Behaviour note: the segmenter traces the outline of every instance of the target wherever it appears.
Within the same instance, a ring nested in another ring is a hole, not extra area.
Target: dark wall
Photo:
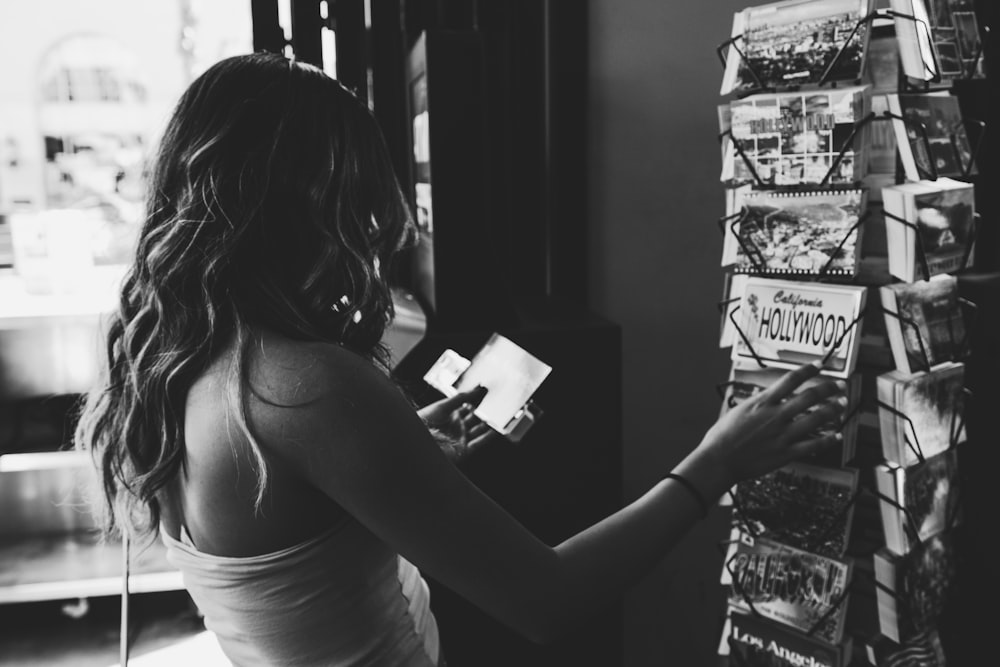
[[[729,36],[733,13],[745,5],[735,1],[592,0],[590,17],[589,176],[587,196],[590,231],[590,291],[592,308],[623,326],[624,473],[626,493],[630,499],[646,489],[696,446],[717,415],[719,403],[713,386],[728,375],[728,356],[717,348],[718,317],[715,307],[722,291],[721,240],[714,221],[724,210],[716,116],[722,72],[714,47]],[[718,641],[724,609],[719,576],[723,562],[714,545],[723,535],[725,514],[717,509],[676,552],[629,594],[626,606],[626,662],[627,667],[710,664]]]
[[[499,442],[481,449],[462,463],[463,471],[471,480],[543,542],[554,546],[619,509],[621,495],[620,328],[588,314],[560,312],[545,306],[522,314],[523,324],[509,330],[502,328],[498,331],[554,368],[532,400],[544,414],[518,444]],[[600,609],[556,642],[542,646],[527,641],[430,577],[431,605],[437,619],[448,667],[617,667],[623,654],[620,604],[612,604]],[[445,348],[470,358],[488,338],[491,330],[427,335],[399,365],[394,374],[409,387],[419,402],[439,397],[419,379]]]
[[[961,588],[955,607],[967,611],[948,627],[950,643],[949,665],[973,665],[994,650],[992,635],[993,616],[973,612],[996,599],[1000,585],[994,574],[995,563],[990,546],[994,541],[996,472],[1000,463],[1000,416],[997,412],[996,378],[1000,372],[1000,263],[1000,221],[998,215],[1000,164],[1000,133],[996,123],[1000,115],[1000,80],[996,75],[999,65],[994,28],[985,42],[985,64],[990,78],[957,88],[964,115],[987,122],[977,162],[979,176],[975,179],[977,209],[981,216],[974,271],[959,278],[961,294],[976,304],[976,314],[972,322],[970,343],[971,351],[965,386],[972,391],[968,406],[969,445],[959,450],[959,468],[962,475],[965,515]],[[982,23],[995,27],[1000,8],[994,0],[978,0],[976,9]]]

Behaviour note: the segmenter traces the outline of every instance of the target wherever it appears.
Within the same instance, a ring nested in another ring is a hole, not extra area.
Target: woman
[[[760,475],[834,441],[809,435],[843,413],[843,385],[828,382],[794,393],[819,368],[806,365],[728,413],[677,468],[641,498],[554,548],[537,539],[460,474],[432,431],[436,425],[461,422],[482,393],[471,392],[417,411],[388,376],[380,341],[393,307],[384,279],[396,251],[411,241],[412,222],[378,129],[366,106],[317,68],[260,53],[224,60],[209,69],[186,90],[168,124],[151,172],[146,219],[108,338],[108,381],[88,398],[77,429],[77,446],[92,451],[103,478],[108,530],[150,536],[158,530],[192,597],[235,665],[441,665],[442,655],[421,569],[522,634],[543,643],[617,597],[662,558],[714,501],[737,481]],[[460,444],[483,439],[484,426],[472,421]]]

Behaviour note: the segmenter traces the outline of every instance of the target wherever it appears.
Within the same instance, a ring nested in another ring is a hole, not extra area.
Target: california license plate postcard
[[[793,369],[804,363],[825,359],[824,374],[845,379],[853,372],[857,359],[861,314],[865,304],[867,288],[863,286],[780,280],[753,276],[748,281],[738,309],[733,315],[737,325],[737,333],[732,350],[732,359],[739,361],[751,361],[763,366]]]

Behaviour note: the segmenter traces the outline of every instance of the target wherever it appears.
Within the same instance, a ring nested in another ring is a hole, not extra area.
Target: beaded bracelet
[[[709,512],[709,506],[705,498],[689,480],[682,476],[676,473],[668,473],[665,477],[676,481],[686,488],[702,509],[703,517],[707,517]]]

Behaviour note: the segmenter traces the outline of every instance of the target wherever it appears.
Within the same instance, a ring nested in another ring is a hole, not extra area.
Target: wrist
[[[707,504],[712,505],[735,484],[735,479],[727,463],[716,456],[696,449],[676,466],[671,472],[684,478],[701,494]]]
[[[710,504],[704,495],[695,485],[682,475],[674,472],[666,474],[664,479],[668,479],[680,484],[699,506],[703,518],[708,516],[710,508]]]

